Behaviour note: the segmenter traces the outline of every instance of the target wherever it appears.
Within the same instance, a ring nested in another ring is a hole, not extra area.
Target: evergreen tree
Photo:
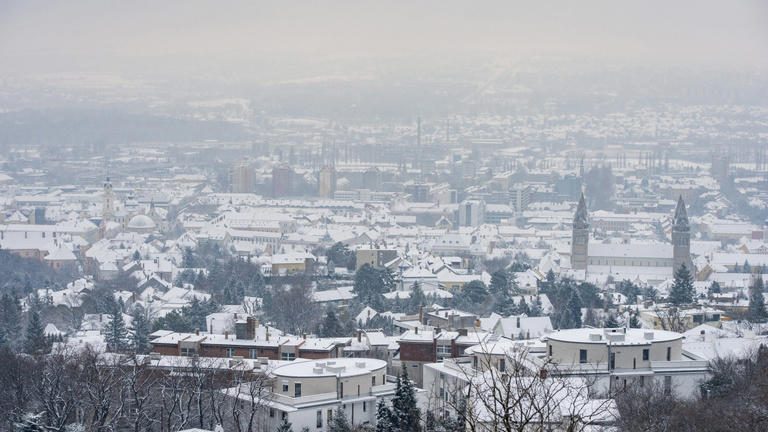
[[[489,287],[489,292],[495,296],[500,293],[508,291],[509,285],[509,275],[506,271],[502,270],[498,270],[491,275],[491,279]]]
[[[50,348],[47,338],[45,337],[44,330],[40,317],[39,312],[37,308],[34,308],[29,311],[29,317],[26,331],[25,350],[28,354],[38,355],[47,353]]]
[[[409,304],[408,308],[407,313],[417,313],[421,307],[426,305],[427,303],[426,297],[421,287],[421,285],[417,280],[412,286],[411,294],[409,300]]]
[[[0,297],[0,330],[5,336],[6,344],[17,347],[21,336],[22,310],[18,299],[7,293],[3,293],[2,297]]]
[[[658,291],[654,288],[650,286],[647,286],[643,291],[643,296],[644,300],[652,301],[656,301],[656,300],[658,296]]]
[[[416,404],[415,394],[413,385],[408,376],[407,372],[407,368],[403,367],[402,372],[398,377],[396,385],[395,395],[392,401],[393,408],[392,410],[393,430],[405,432],[419,432],[421,428],[420,421],[421,416],[420,411]]]
[[[141,354],[146,353],[149,347],[149,342],[150,324],[145,312],[141,306],[137,306],[132,315],[133,319],[132,326],[133,324],[133,332],[131,340],[135,352]]]
[[[329,425],[328,432],[351,432],[352,428],[347,418],[343,409],[337,408],[334,412],[333,417]]]
[[[641,328],[641,323],[638,317],[639,312],[637,311],[630,311],[630,315],[629,324],[630,328]]]
[[[752,271],[751,265],[749,264],[748,260],[745,260],[742,270],[743,273],[751,273]]]
[[[559,315],[561,316],[558,323],[560,329],[575,328],[582,328],[581,311],[582,303],[578,293],[576,290],[571,288],[568,299]]]
[[[322,337],[339,337],[343,335],[344,331],[343,327],[334,310],[329,308],[323,321],[321,327],[321,331],[320,333]]]
[[[192,268],[197,267],[197,261],[194,255],[193,250],[189,247],[185,247],[183,252],[182,263],[182,267],[187,268]]]
[[[619,324],[616,317],[614,313],[609,313],[604,323],[604,327],[607,328],[618,328]]]
[[[528,314],[529,317],[538,317],[542,315],[543,314],[541,298],[537,295],[536,298],[530,307],[530,311]]]
[[[750,288],[749,293],[749,316],[752,321],[761,321],[768,317],[766,310],[765,301],[763,292],[764,288],[764,284],[762,276],[758,276]]]
[[[121,352],[125,350],[128,339],[128,333],[123,319],[121,310],[116,305],[110,313],[111,316],[105,327],[105,339],[108,349],[113,352]]]
[[[379,270],[366,263],[355,274],[354,291],[357,295],[358,301],[375,309],[380,310],[384,310],[385,300],[383,294],[390,291],[394,285],[394,281],[388,271]]]
[[[293,432],[292,425],[293,424],[287,421],[287,417],[283,418],[281,422],[278,426],[276,430],[276,432]]]
[[[597,320],[595,314],[594,309],[590,307],[591,308],[587,308],[585,315],[583,324],[586,326],[592,327],[596,327],[597,325]]]
[[[717,281],[713,281],[708,290],[709,295],[718,294],[722,293],[722,289],[720,285]]]
[[[393,416],[392,412],[383,399],[379,399],[377,407],[376,420],[376,432],[389,432],[393,430],[392,416]]]
[[[517,313],[520,314],[524,314],[527,316],[531,316],[531,309],[526,301],[524,296],[522,296],[520,302],[517,306]]]
[[[683,263],[675,273],[674,278],[674,282],[669,297],[669,302],[675,305],[689,304],[693,302],[695,292],[693,285],[693,280],[690,272]]]
[[[462,296],[469,302],[478,305],[485,303],[488,297],[488,291],[485,284],[480,280],[474,280],[465,284],[462,288]]]

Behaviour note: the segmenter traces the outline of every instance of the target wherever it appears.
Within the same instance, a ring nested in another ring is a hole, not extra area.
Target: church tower
[[[575,270],[587,270],[588,258],[589,226],[588,216],[585,199],[582,192],[573,221],[571,249],[571,267]]]
[[[114,213],[114,196],[112,184],[109,177],[107,176],[103,187],[102,220],[106,222],[107,221],[111,220]]]
[[[102,215],[100,226],[99,228],[100,238],[106,238],[106,230],[107,222],[113,219],[114,211],[114,195],[111,181],[109,177],[106,177],[103,187],[103,192]]]
[[[674,271],[678,270],[682,264],[685,264],[689,271],[693,272],[693,267],[690,252],[690,226],[684,201],[681,194],[678,200],[673,219],[672,224],[673,260]]]

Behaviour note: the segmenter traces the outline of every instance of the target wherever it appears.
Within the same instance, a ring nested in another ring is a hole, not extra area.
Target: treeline
[[[219,423],[228,431],[272,430],[262,397],[269,381],[263,376],[244,371],[216,368],[205,359],[181,358],[173,372],[132,356],[107,356],[87,349],[79,352],[57,350],[47,355],[34,355],[18,354],[6,348],[0,348],[0,430],[59,432],[121,430],[144,431],[172,431],[193,428],[212,429]],[[234,403],[238,383],[254,386],[240,393],[247,401]]]
[[[55,290],[60,289],[70,282],[75,275],[65,271],[58,271],[53,269],[49,266],[42,262],[34,259],[24,258],[4,250],[0,250],[0,293],[7,293],[19,297],[29,294],[35,289],[48,288]]]
[[[622,430],[630,432],[653,431],[707,432],[732,431],[768,431],[768,347],[762,346],[746,359],[727,358],[714,361],[712,365],[712,378],[701,384],[701,395],[692,399],[682,399],[676,396],[673,391],[666,391],[659,386],[632,387],[617,396],[616,400],[620,415],[619,425]]]

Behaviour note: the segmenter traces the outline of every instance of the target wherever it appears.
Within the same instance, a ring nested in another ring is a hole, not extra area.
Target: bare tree
[[[458,363],[453,372],[453,379],[436,383],[440,388],[427,389],[438,400],[430,402],[432,410],[437,410],[442,416],[447,411],[456,412],[468,431],[511,431],[546,430],[554,426],[574,432],[611,420],[613,403],[610,399],[593,399],[593,382],[588,379],[563,376],[557,369],[557,365],[548,360],[531,357],[526,349],[499,349],[499,345],[481,344],[481,351],[474,354],[471,365],[466,359]]]

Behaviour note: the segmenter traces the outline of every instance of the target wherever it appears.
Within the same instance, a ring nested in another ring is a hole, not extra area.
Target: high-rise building
[[[519,184],[514,184],[510,189],[510,201],[512,206],[518,213],[526,210],[530,203],[531,197],[531,188],[529,185]]]
[[[252,193],[254,190],[254,179],[253,170],[248,160],[244,160],[234,164],[231,175],[232,181],[232,193]]]
[[[381,189],[382,179],[381,171],[376,167],[371,167],[366,170],[363,174],[363,178],[362,185],[363,189],[368,189],[374,191],[378,191]]]
[[[336,190],[336,179],[337,179],[335,167],[331,165],[326,165],[320,170],[319,175],[318,182],[319,192],[319,196],[325,198],[332,198]]]
[[[585,199],[582,192],[574,217],[572,231],[571,256],[571,267],[575,270],[587,270],[588,256],[589,232],[590,225],[588,219],[588,214]]]
[[[684,264],[693,273],[693,267],[690,252],[690,226],[684,201],[681,194],[678,200],[673,219],[672,224],[673,259],[674,271],[676,271]]]
[[[272,174],[272,197],[278,198],[288,196],[293,193],[293,169],[287,164],[280,164],[273,167]]]
[[[460,226],[469,226],[476,227],[485,223],[485,217],[486,203],[482,200],[464,200],[459,206],[459,213],[458,217]]]

